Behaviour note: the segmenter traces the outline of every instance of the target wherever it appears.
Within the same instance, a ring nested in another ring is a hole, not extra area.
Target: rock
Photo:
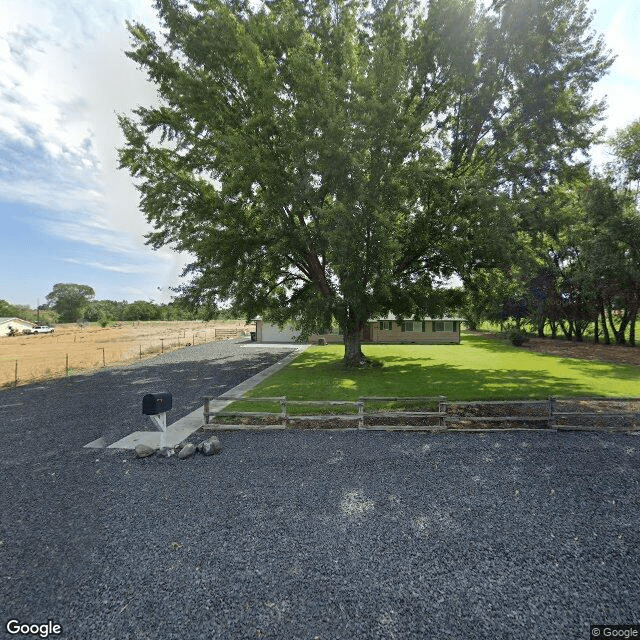
[[[169,447],[163,447],[158,450],[157,455],[160,457],[165,457],[167,458],[173,456],[175,453],[174,449]]]
[[[135,446],[135,456],[138,458],[142,458],[147,457],[156,452],[156,448],[143,444],[139,444]]]
[[[214,455],[220,453],[221,449],[221,444],[217,436],[212,436],[207,440],[203,441],[201,444],[201,450],[203,454],[207,456]]]
[[[191,443],[187,443],[180,451],[178,454],[178,459],[183,459],[187,458],[191,456],[195,453],[196,449],[195,445]]]

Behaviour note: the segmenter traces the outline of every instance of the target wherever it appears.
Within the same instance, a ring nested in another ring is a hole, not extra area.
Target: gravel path
[[[292,352],[291,348],[246,348],[247,338],[199,345],[178,350],[122,367],[108,367],[92,373],[0,391],[0,424],[5,425],[2,441],[16,452],[35,446],[71,448],[84,445],[102,436],[109,445],[134,431],[155,429],[148,417],[142,415],[142,396],[150,392],[170,391],[173,396],[173,409],[166,415],[168,425],[202,406],[202,397],[206,395],[220,395]]]
[[[116,437],[147,426],[140,415],[140,395],[150,389],[136,379],[157,377],[174,388],[175,419],[194,409],[184,397],[196,376],[210,376],[209,386],[230,386],[256,372],[240,369],[268,365],[277,355],[228,345],[213,360],[156,362],[84,377],[84,384],[71,380],[0,393],[2,490],[0,501],[0,599],[4,623],[13,618],[25,623],[44,623],[50,618],[64,628],[60,637],[81,640],[226,638],[323,639],[508,638],[587,639],[590,623],[637,623],[640,616],[640,437],[618,434],[572,433],[419,434],[305,431],[221,433],[223,452],[214,457],[134,459],[130,452],[84,450],[81,445],[107,432]],[[95,396],[115,395],[115,414],[101,398],[91,418],[85,415]],[[197,407],[203,386],[191,400]]]

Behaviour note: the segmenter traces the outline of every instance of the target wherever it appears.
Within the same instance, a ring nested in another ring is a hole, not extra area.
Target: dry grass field
[[[256,329],[254,324],[246,325],[241,321],[220,322],[167,321],[121,322],[105,328],[95,325],[81,327],[76,324],[57,324],[53,334],[23,335],[12,337],[0,337],[0,387],[27,383],[32,381],[68,375],[81,371],[138,360],[182,347],[188,343],[197,344],[239,336]]]

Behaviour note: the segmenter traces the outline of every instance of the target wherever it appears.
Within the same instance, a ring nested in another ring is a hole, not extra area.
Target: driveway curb
[[[230,399],[210,403],[210,411],[217,412],[222,410],[230,404],[234,398],[247,392],[275,373],[281,370],[307,349],[309,345],[294,345],[295,351],[273,365],[258,373],[226,392],[221,397],[229,397]],[[165,433],[165,446],[173,447],[182,442],[203,425],[203,415],[204,407],[202,406],[168,426]],[[136,431],[108,446],[109,449],[135,449],[136,445],[143,444],[154,447],[159,447],[161,433],[157,431]],[[98,441],[93,441],[84,446],[88,448],[96,448]]]

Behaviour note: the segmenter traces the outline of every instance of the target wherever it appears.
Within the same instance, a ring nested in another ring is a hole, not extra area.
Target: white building
[[[27,321],[14,317],[0,317],[0,337],[7,336],[9,335],[10,327],[21,333],[26,329],[31,329],[35,326],[34,323]]]

